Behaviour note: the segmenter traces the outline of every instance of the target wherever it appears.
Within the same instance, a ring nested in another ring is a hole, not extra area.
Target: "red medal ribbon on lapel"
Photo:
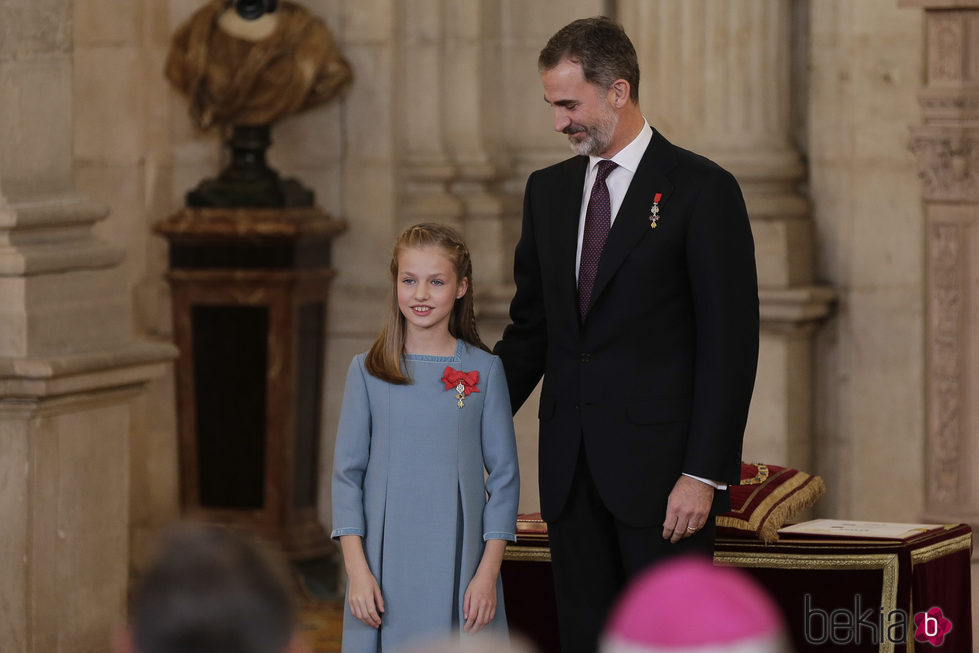
[[[463,387],[465,396],[467,396],[473,392],[481,392],[477,387],[479,378],[479,374],[478,370],[466,372],[455,370],[450,366],[446,366],[442,379],[445,384],[445,390],[454,389],[461,383]]]
[[[662,197],[662,193],[657,192],[654,196],[653,203],[650,210],[649,219],[651,223],[650,225],[653,229],[657,228],[657,223],[660,217],[659,212],[660,212],[659,203]]]

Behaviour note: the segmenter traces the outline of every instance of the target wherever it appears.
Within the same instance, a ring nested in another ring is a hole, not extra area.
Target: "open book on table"
[[[926,532],[943,528],[941,524],[902,523],[824,519],[817,519],[783,527],[778,530],[779,535],[810,535],[854,538],[907,540]]]

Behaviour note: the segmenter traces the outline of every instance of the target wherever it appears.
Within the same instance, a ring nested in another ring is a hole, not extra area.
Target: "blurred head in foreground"
[[[613,610],[602,639],[600,653],[791,653],[780,612],[764,590],[747,574],[735,568],[717,567],[706,557],[678,557],[654,566],[638,577],[626,590]]]
[[[295,630],[295,612],[285,572],[263,547],[256,542],[218,526],[199,524],[184,524],[170,530],[161,538],[156,555],[132,594],[127,635],[120,638],[119,647],[124,653],[285,653],[299,650]]]

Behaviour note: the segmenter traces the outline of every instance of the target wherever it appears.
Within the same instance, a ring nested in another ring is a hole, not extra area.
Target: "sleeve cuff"
[[[711,486],[717,490],[727,490],[729,485],[722,483],[696,476],[691,474],[683,473],[683,475],[694,479],[704,483]]]
[[[501,532],[486,532],[483,537],[484,541],[487,541],[491,539],[499,539],[506,540],[512,542],[516,542],[516,537],[515,533]]]
[[[345,528],[335,528],[331,533],[331,539],[335,539],[341,536],[346,535],[355,535],[363,537],[365,533],[363,528],[351,527]]]

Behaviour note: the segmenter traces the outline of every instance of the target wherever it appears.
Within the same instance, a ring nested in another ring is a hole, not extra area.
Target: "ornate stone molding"
[[[919,103],[923,110],[925,122],[952,121],[979,120],[979,91],[967,94],[955,91],[936,89],[923,91],[919,96]]]
[[[979,196],[979,125],[972,127],[964,127],[927,125],[912,128],[912,136],[910,147],[917,157],[920,177],[924,186],[924,199],[929,200],[947,202],[976,200]]]
[[[83,394],[126,388],[141,390],[147,380],[164,374],[166,365],[177,356],[177,349],[169,343],[133,342],[115,348],[69,356],[40,359],[0,359],[0,396],[20,401],[47,399],[64,395]]]
[[[959,499],[961,440],[963,434],[961,405],[963,344],[961,335],[963,312],[967,308],[968,300],[963,291],[962,228],[958,223],[933,221],[929,226],[928,235],[930,267],[929,300],[929,348],[930,358],[929,375],[931,452],[929,481],[931,498],[936,503],[948,505]]]
[[[965,72],[963,68],[965,47],[965,41],[969,32],[967,22],[963,20],[964,14],[960,12],[946,12],[940,15],[935,13],[928,22],[928,38],[930,49],[928,61],[928,78],[931,83],[942,82],[953,82],[962,80]]]
[[[926,212],[927,282],[926,290],[927,478],[927,518],[954,516],[955,521],[973,520],[978,508],[971,472],[976,463],[979,433],[975,406],[979,391],[975,354],[979,339],[973,304],[978,285],[972,252],[977,251],[977,214],[979,210],[979,0],[900,0],[900,5],[924,7],[927,41],[925,57],[926,83],[918,98],[923,110],[923,124],[912,126],[910,147],[917,159]]]
[[[76,192],[37,197],[12,199],[7,203],[0,203],[0,276],[24,276],[62,272],[77,269],[94,269],[115,267],[124,259],[124,252],[96,238],[91,231],[91,227],[108,216],[109,208],[92,202]]]

